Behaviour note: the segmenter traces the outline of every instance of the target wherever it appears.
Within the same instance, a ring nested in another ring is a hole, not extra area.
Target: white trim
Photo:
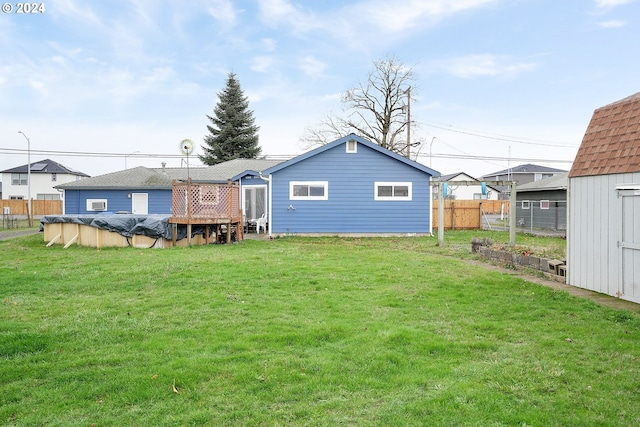
[[[550,200],[540,200],[540,209],[543,210],[549,210],[550,208]],[[545,204],[546,202],[546,207],[542,204]]]
[[[412,182],[374,182],[374,201],[412,201]],[[378,189],[382,186],[390,186],[394,188],[397,187],[408,187],[408,196],[378,196]]]
[[[358,142],[354,139],[351,139],[346,141],[346,153],[357,153]],[[351,143],[353,144],[353,148],[350,148]]]
[[[530,200],[522,200],[521,203],[521,207],[523,210],[527,210],[530,209]],[[526,202],[526,206],[525,204]]]
[[[328,181],[290,181],[289,184],[290,189],[289,196],[289,200],[328,200]],[[323,187],[323,196],[294,196],[294,186]]]

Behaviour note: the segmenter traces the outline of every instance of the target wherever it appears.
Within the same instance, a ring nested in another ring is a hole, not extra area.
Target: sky
[[[340,94],[366,80],[374,62],[392,58],[412,69],[416,77],[411,90],[411,140],[423,143],[414,153],[416,160],[443,174],[462,172],[478,177],[529,162],[568,171],[595,109],[640,92],[640,0],[227,0],[46,0],[30,13],[19,13],[19,2],[4,2],[0,16],[0,171],[48,158],[92,177],[133,167],[181,167],[188,160],[178,151],[181,140],[192,139],[197,150],[189,158],[191,168],[199,165],[209,120],[230,72],[235,73],[259,127],[259,144],[264,155],[281,157],[299,155],[309,148],[299,141],[328,114],[342,115]]]

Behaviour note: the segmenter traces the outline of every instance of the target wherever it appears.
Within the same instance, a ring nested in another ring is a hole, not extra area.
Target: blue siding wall
[[[277,171],[273,175],[273,183],[272,233],[430,233],[430,175],[359,143],[357,153],[346,153],[345,143]],[[289,200],[289,181],[328,181],[328,200]],[[389,182],[412,182],[413,190],[411,201],[374,201],[375,183],[380,181]]]
[[[129,193],[148,193],[148,208],[149,214],[171,214],[172,202],[172,194],[170,189],[168,190],[68,190],[65,191],[65,214],[96,214],[100,212],[86,211],[86,199],[107,199],[107,212],[128,211],[132,211],[132,199],[128,197]]]

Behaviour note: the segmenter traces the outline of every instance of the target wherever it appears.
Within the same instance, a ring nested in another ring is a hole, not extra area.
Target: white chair
[[[256,226],[256,231],[259,235],[260,233],[260,229],[261,227],[264,229],[265,235],[267,231],[267,223],[266,214],[263,214],[261,217],[255,220]]]

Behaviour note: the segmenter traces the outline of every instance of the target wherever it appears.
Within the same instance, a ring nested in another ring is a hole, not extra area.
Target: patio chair
[[[255,220],[256,222],[256,230],[259,235],[260,233],[261,226],[264,229],[265,235],[267,231],[267,223],[266,214],[263,214],[261,217]]]

